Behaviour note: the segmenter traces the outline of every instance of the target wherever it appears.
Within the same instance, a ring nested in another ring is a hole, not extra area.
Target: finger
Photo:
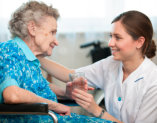
[[[59,115],[64,116],[66,114],[61,114]]]
[[[71,115],[70,111],[69,111],[64,114],[66,115]]]
[[[85,109],[87,110],[87,108],[88,108],[90,104],[87,102],[85,102],[81,100],[77,99],[77,101],[76,101],[78,105],[79,105]]]
[[[96,88],[90,87],[88,87],[88,90],[94,90]]]
[[[68,82],[67,85],[68,86],[72,86],[72,82]]]
[[[75,101],[76,98],[78,98],[87,102],[89,101],[89,96],[91,96],[87,94],[86,96],[79,93],[73,92],[72,93],[72,97]]]
[[[87,84],[87,80],[82,77],[75,79],[73,82],[77,84]]]
[[[86,92],[88,90],[88,86],[86,78],[85,80],[84,85]]]
[[[75,101],[81,105],[85,105],[89,104],[89,103],[85,101],[78,98],[76,98]]]
[[[86,97],[90,97],[88,96],[92,95],[87,92],[86,91],[75,88],[74,91],[76,93]]]

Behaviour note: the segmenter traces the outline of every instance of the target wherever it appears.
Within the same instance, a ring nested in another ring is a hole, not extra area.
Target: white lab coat
[[[111,56],[107,58],[97,62],[91,65],[81,68],[74,70],[77,72],[84,72],[90,86],[96,87],[104,90],[105,99],[105,103],[107,111],[110,114],[121,121],[125,123],[157,123],[157,67],[151,60],[146,57],[139,67],[127,77],[125,81],[122,84],[123,74],[122,67],[122,63],[121,61],[117,61],[113,59],[113,56]]]

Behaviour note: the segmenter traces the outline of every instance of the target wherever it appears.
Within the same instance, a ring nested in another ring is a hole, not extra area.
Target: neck
[[[41,54],[38,50],[38,49],[33,39],[31,38],[28,40],[23,40],[27,45],[33,53],[36,57],[37,56]]]
[[[141,55],[140,59],[139,56],[137,57],[135,57],[131,59],[124,61],[122,61],[123,65],[123,71],[125,75],[129,75],[130,74],[138,68],[143,61],[144,59]]]

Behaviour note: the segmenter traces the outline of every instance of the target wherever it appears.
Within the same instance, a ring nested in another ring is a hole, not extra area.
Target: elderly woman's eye
[[[52,31],[51,33],[54,35],[54,33],[55,35],[57,31]]]

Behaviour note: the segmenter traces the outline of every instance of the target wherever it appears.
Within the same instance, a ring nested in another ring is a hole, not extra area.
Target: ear
[[[35,36],[36,29],[36,25],[34,21],[29,21],[29,23],[27,25],[28,31],[31,36]]]
[[[142,36],[138,38],[137,41],[136,48],[139,49],[142,47],[145,41],[145,38]]]

